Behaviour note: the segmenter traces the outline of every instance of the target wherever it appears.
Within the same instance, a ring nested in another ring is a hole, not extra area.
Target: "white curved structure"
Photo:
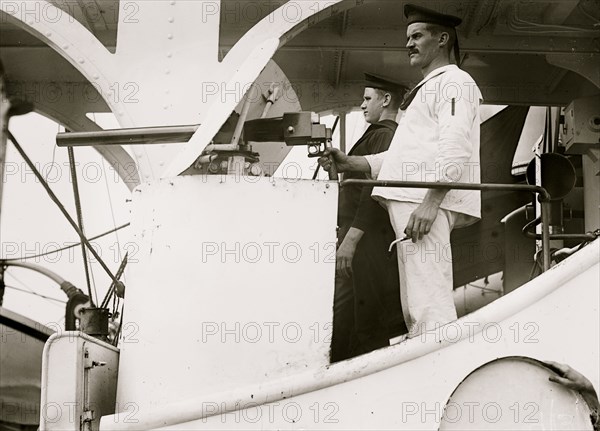
[[[116,53],[112,53],[86,28],[66,11],[49,1],[35,0],[20,2],[1,0],[2,18],[27,31],[46,43],[72,64],[96,89],[115,115],[121,127],[197,124],[201,125],[186,147],[165,147],[151,157],[144,151],[133,151],[141,182],[178,175],[189,167],[215,135],[279,47],[307,27],[340,11],[341,7],[335,5],[343,0],[321,0],[313,2],[294,2],[293,9],[285,4],[271,12],[242,37],[220,62],[219,55],[220,2],[210,0],[190,1],[129,1],[120,3]],[[152,164],[155,158],[163,160],[164,168]],[[355,6],[357,2],[345,0],[343,8]],[[125,166],[128,161],[125,156],[118,162]]]
[[[458,385],[472,370],[499,357],[520,356],[566,362],[598,384],[599,327],[600,241],[596,241],[517,290],[439,330],[363,356],[331,366],[327,364],[328,339],[322,335],[330,325],[334,261],[315,260],[311,251],[332,241],[334,214],[329,190],[335,190],[336,184],[263,180],[250,183],[227,177],[173,179],[140,190],[135,195],[137,219],[134,228],[142,245],[140,262],[132,267],[127,324],[136,329],[133,342],[123,341],[117,404],[136,400],[138,422],[124,421],[131,413],[103,418],[101,429],[145,429],[182,424],[182,429],[346,428],[367,426],[376,429],[438,429],[445,403]],[[201,207],[215,193],[223,198],[219,214],[201,212]],[[150,309],[159,302],[165,310],[176,310],[184,318],[159,319]],[[300,221],[311,218],[311,208],[319,208],[321,223],[307,225]],[[273,261],[264,254],[271,237],[283,241],[272,247]],[[283,331],[282,322],[293,322],[297,328],[290,334]],[[570,334],[584,327],[587,343]],[[196,196],[178,207],[179,196],[191,196],[194,189]],[[294,255],[278,254],[293,243]],[[237,221],[255,226],[248,232]],[[217,217],[224,229],[214,232]],[[262,211],[250,211],[251,204]]]
[[[232,43],[235,35],[223,35],[227,43],[220,42],[221,1],[120,1],[116,48],[113,54],[89,29],[50,0],[14,1],[0,0],[3,21],[38,38],[60,54],[93,85],[123,127],[201,124],[189,142],[178,146],[136,147],[129,156],[122,148],[100,150],[122,167],[134,160],[137,170],[127,183],[133,191],[132,227],[141,250],[129,262],[121,351],[75,332],[54,336],[45,349],[42,405],[75,406],[74,416],[41,417],[41,429],[310,429],[439,429],[446,404],[466,377],[483,365],[508,355],[565,362],[584,374],[598,387],[600,241],[594,242],[521,288],[438,330],[336,365],[328,364],[335,263],[337,183],[233,176],[177,176],[191,166],[245,96],[278,49],[289,43],[290,52],[310,52],[289,62],[292,66],[332,77],[336,98],[327,101],[328,91],[300,81],[315,106],[343,108],[355,93],[345,94],[343,66],[357,52],[354,71],[375,65],[382,69],[407,62],[396,59],[404,43],[396,15],[387,31],[367,28],[365,37],[347,35],[347,14],[332,24],[334,34],[316,25],[330,16],[373,1],[354,0],[282,1]],[[534,96],[511,84],[523,85],[522,74],[499,86],[495,102],[562,104],[566,96],[553,94],[564,80],[579,94],[597,93],[597,78],[581,84],[564,70],[573,69],[581,76],[597,76],[597,48],[586,46],[572,58],[577,40],[565,35],[548,39],[548,28],[516,21],[511,1],[490,5],[484,1],[468,6],[470,24],[465,31],[474,74],[489,75],[493,84],[498,75],[494,60],[513,73],[510,53],[533,54],[531,64],[550,74],[529,87]],[[532,424],[566,428],[561,411],[527,410],[523,404],[493,420],[484,406],[464,403],[458,407],[474,414],[480,428],[503,426],[512,419],[537,420]],[[598,160],[592,147],[583,157],[586,221],[593,229],[598,217]],[[51,116],[85,130],[95,128],[79,108],[77,112],[41,105]],[[355,15],[358,29],[372,25],[372,17],[382,18],[392,2],[382,2],[365,18]],[[542,18],[572,15],[575,6],[553,2]],[[310,39],[293,44],[291,39],[310,27],[322,50]],[[500,7],[510,19],[486,33]],[[336,58],[333,70],[317,67],[315,57]],[[536,57],[540,52],[566,69],[557,71]],[[35,20],[26,12],[39,8],[54,19]],[[101,395],[103,407],[95,412],[89,403]],[[539,391],[561,391],[543,380]],[[525,34],[523,46],[515,46],[514,35]],[[281,69],[273,67],[282,82],[290,82]],[[583,56],[590,61],[578,63],[570,60]],[[556,400],[574,400],[563,393]],[[592,31],[570,28],[587,36]],[[372,52],[383,52],[373,63]],[[218,51],[230,43],[227,55]],[[569,425],[580,426],[574,415]],[[67,379],[61,367],[69,368]]]

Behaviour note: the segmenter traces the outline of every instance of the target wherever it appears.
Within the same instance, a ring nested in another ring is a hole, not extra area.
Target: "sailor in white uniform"
[[[482,99],[480,91],[471,76],[449,60],[453,49],[458,64],[459,55],[455,27],[462,22],[459,18],[409,4],[403,9],[408,20],[407,47],[411,66],[421,68],[423,80],[410,92],[401,108],[405,110],[388,152],[360,157],[349,157],[336,150],[329,151],[340,171],[355,171],[370,172],[373,178],[386,180],[480,183],[479,157],[480,129],[479,107]],[[480,219],[480,195],[478,191],[376,187],[372,195],[387,208],[397,240],[401,296],[404,317],[412,336],[445,324],[457,318],[452,292],[453,288],[450,234],[453,228],[469,225]],[[319,160],[326,169],[330,166],[329,158],[325,156]]]

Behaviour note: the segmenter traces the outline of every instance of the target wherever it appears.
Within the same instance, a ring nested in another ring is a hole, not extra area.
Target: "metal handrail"
[[[361,186],[386,187],[418,188],[435,189],[445,189],[491,191],[513,191],[534,193],[539,195],[538,199],[541,205],[542,233],[542,241],[543,271],[549,270],[551,264],[550,245],[549,219],[550,215],[550,196],[546,189],[542,187],[534,185],[510,184],[479,184],[457,183],[439,183],[407,181],[367,180],[353,179],[341,181],[340,186],[353,185]]]
[[[599,235],[600,237],[600,232],[596,231],[597,232],[591,232],[580,234],[550,234],[550,240],[570,240],[591,241],[595,240]],[[541,235],[531,232],[530,229],[538,225],[541,221],[541,217],[538,217],[533,220],[529,222],[523,227],[522,232],[527,238],[534,239],[538,240],[541,239]]]

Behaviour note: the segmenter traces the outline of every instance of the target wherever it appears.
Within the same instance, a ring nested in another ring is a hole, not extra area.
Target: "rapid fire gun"
[[[325,149],[332,147],[332,131],[324,125],[319,123],[319,115],[311,112],[298,112],[296,113],[285,113],[282,117],[252,120],[248,121],[244,124],[244,140],[247,142],[284,142],[289,146],[308,146],[308,157],[318,157],[322,156]],[[329,178],[333,180],[337,180],[338,176],[335,164],[332,159],[332,166],[329,172]]]

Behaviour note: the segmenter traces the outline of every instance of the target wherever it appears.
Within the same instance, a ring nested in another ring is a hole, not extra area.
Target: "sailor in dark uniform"
[[[336,256],[336,274],[331,361],[336,362],[389,345],[389,338],[406,331],[403,322],[399,296],[398,271],[395,257],[388,252],[389,245],[395,238],[386,210],[371,198],[372,187],[345,186],[340,190],[338,214],[338,248]],[[397,127],[396,116],[406,88],[400,84],[386,77],[372,74],[365,74],[366,79],[362,109],[369,127],[348,154],[360,156],[379,153],[387,150]],[[346,173],[344,179],[367,179],[366,175],[362,173]]]

